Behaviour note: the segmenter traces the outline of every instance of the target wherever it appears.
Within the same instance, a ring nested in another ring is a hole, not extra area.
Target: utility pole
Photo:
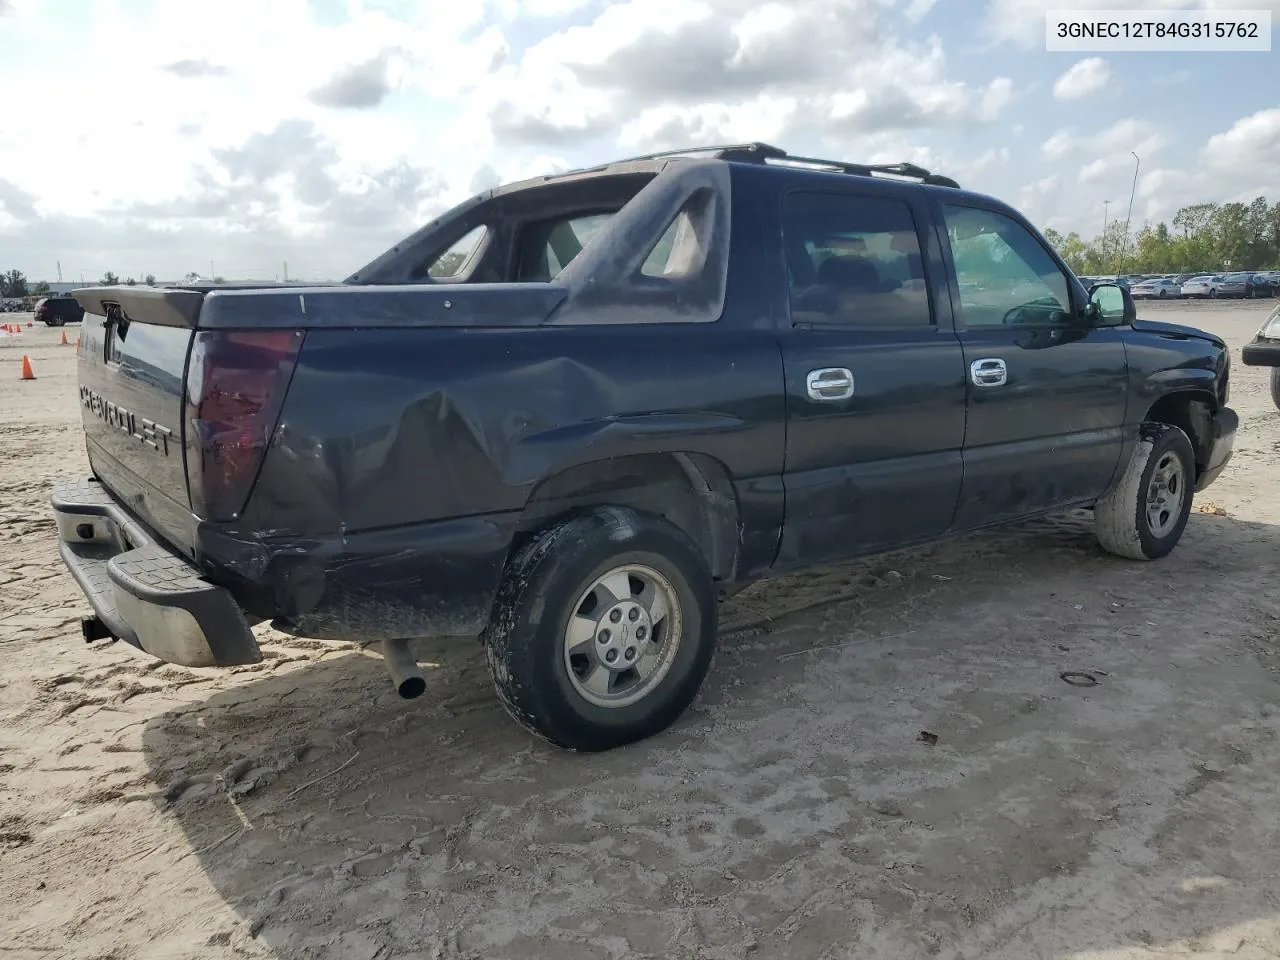
[[[1131,155],[1135,156],[1135,170],[1132,184],[1128,210],[1125,223],[1125,241],[1122,256],[1127,255],[1130,232],[1130,221],[1137,183],[1140,164],[1140,159],[1136,153],[1131,150]]]

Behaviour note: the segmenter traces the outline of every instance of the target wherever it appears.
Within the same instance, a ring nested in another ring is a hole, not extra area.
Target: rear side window
[[[915,219],[907,202],[896,198],[818,193],[793,193],[784,198],[783,237],[786,253],[792,322],[857,327],[928,327],[933,321]]]
[[[578,256],[596,234],[614,216],[611,211],[538,222],[527,225],[522,231],[517,281],[550,282]]]
[[[483,224],[474,228],[453,244],[436,259],[428,268],[428,275],[435,279],[450,279],[460,275],[485,238],[488,230]]]

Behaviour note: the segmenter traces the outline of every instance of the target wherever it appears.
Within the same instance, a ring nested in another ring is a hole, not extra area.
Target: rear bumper
[[[155,540],[120,505],[103,486],[92,480],[61,480],[54,484],[51,501],[57,524],[61,557],[110,634],[164,661],[193,667],[226,666],[258,662],[263,657],[246,617],[230,592],[203,579],[194,565]]]
[[[1232,456],[1235,436],[1238,428],[1238,416],[1234,410],[1228,407],[1223,407],[1211,418],[1212,438],[1209,457],[1206,468],[1199,476],[1195,488],[1198,493],[1215,481],[1222,472]]]

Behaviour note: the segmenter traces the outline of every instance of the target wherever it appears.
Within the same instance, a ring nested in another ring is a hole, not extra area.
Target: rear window
[[[519,265],[516,280],[528,282],[549,282],[557,277],[586,247],[601,229],[614,215],[616,211],[607,211],[543,221],[526,225],[521,232]]]

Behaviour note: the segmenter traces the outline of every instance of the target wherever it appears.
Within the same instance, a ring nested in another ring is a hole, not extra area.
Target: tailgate
[[[78,289],[73,296],[86,309],[78,354],[79,396],[89,457],[94,473],[109,490],[159,536],[190,555],[195,539],[184,465],[182,428],[185,366],[204,294],[198,291],[124,287]]]

